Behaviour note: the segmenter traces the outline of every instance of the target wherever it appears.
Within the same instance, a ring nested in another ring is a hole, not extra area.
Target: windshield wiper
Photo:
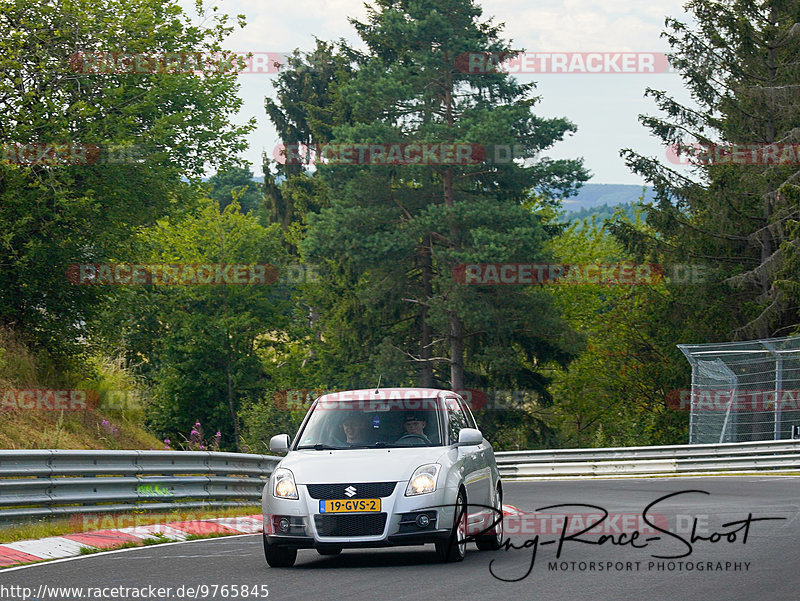
[[[343,448],[320,443],[312,445],[302,445],[297,447],[297,450],[306,450],[310,449],[317,450],[340,450]]]
[[[413,446],[432,446],[430,445],[400,445],[393,443],[379,441],[371,444],[353,444],[345,447],[333,446],[327,444],[319,443],[312,445],[302,445],[297,447],[296,450],[336,450],[359,449],[382,448],[409,448]]]
[[[381,441],[369,444],[355,445],[348,448],[366,449],[373,448],[399,448],[403,446],[392,443]]]

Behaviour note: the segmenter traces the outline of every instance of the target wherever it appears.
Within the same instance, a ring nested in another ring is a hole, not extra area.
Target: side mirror
[[[457,446],[461,447],[464,446],[472,446],[479,445],[483,442],[483,438],[482,434],[479,430],[471,428],[462,428],[460,431]]]
[[[276,453],[287,454],[290,442],[289,436],[286,434],[280,434],[272,437],[270,440],[269,446],[270,450]]]

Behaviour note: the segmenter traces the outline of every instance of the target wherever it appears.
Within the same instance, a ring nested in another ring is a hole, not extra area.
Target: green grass
[[[213,533],[205,534],[191,534],[186,537],[186,541],[207,539],[212,538],[218,538],[233,535],[236,533],[218,532]]]
[[[26,390],[41,389],[90,391],[96,398],[96,407],[82,411],[33,410],[18,409],[0,411],[0,449],[164,449],[164,443],[145,430],[144,421],[147,405],[144,384],[133,375],[121,359],[93,357],[83,360],[81,364],[68,368],[43,351],[32,349],[16,332],[0,325],[0,390]]]
[[[142,539],[142,545],[145,546],[160,544],[166,542],[175,542],[175,540],[160,532],[155,532],[150,536]]]

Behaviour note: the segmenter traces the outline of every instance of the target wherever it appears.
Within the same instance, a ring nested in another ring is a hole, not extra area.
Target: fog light
[[[416,523],[418,527],[422,528],[426,528],[429,524],[430,520],[428,516],[424,514],[420,514],[416,519]]]
[[[290,527],[290,521],[288,518],[284,517],[279,520],[278,526],[280,531],[283,532],[288,532],[288,531]]]

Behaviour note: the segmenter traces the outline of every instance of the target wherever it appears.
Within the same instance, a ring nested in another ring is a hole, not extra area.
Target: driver
[[[368,442],[368,425],[365,417],[361,413],[353,412],[344,418],[342,425],[346,440],[347,445],[361,445]]]
[[[427,424],[427,421],[423,413],[411,412],[413,413],[406,413],[403,423],[405,434],[400,438],[417,438],[425,441],[425,444],[432,444],[429,438],[425,435],[424,430]]]

